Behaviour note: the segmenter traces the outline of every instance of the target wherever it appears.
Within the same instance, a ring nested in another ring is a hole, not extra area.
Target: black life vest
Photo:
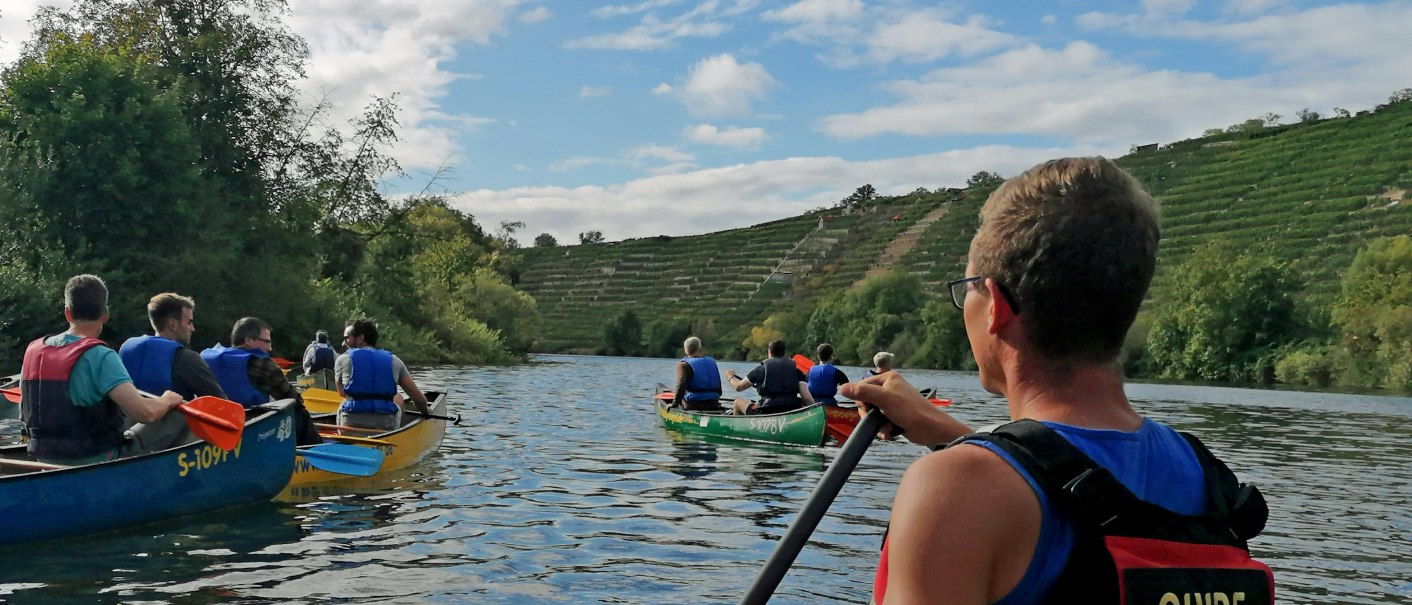
[[[756,413],[771,413],[787,411],[801,407],[799,372],[793,360],[770,358],[763,361],[764,377],[761,384],[756,387],[761,399],[759,405],[756,409]]]
[[[69,394],[69,377],[73,367],[84,353],[95,346],[106,346],[97,338],[84,338],[65,345],[45,345],[46,337],[30,342],[24,354],[21,372],[21,420],[24,426],[23,433],[29,437],[27,450],[32,456],[54,459],[68,459],[95,456],[111,449],[124,441],[124,417],[117,405],[106,399],[94,407],[79,407],[74,405]]]
[[[1266,565],[1250,557],[1247,542],[1263,530],[1269,511],[1257,487],[1243,483],[1194,436],[1181,433],[1191,446],[1203,470],[1209,507],[1205,515],[1183,516],[1139,499],[1113,476],[1053,430],[1034,420],[1019,420],[985,433],[965,436],[952,444],[979,438],[994,444],[1021,464],[1044,490],[1049,502],[1074,525],[1075,544],[1066,565],[1046,596],[1045,603],[1103,603],[1164,605],[1219,604],[1274,604],[1273,575]]]

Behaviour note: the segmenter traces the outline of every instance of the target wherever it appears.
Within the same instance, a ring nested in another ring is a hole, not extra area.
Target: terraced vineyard
[[[604,325],[624,308],[635,309],[645,325],[662,318],[714,319],[724,343],[736,342],[781,303],[806,311],[817,298],[851,286],[876,265],[898,266],[920,276],[931,290],[962,273],[982,196],[951,191],[878,200],[859,213],[822,218],[818,212],[746,228],[688,237],[636,239],[616,243],[529,249],[519,286],[538,300],[545,319],[544,334],[536,348],[542,351],[590,350],[600,341]],[[1338,276],[1361,246],[1378,236],[1412,233],[1412,145],[1412,103],[1400,103],[1365,115],[1184,141],[1125,156],[1117,162],[1141,180],[1163,205],[1163,240],[1152,297],[1164,295],[1164,269],[1178,265],[1198,245],[1218,239],[1287,259],[1307,281],[1306,296],[1316,304],[1328,303],[1337,292]],[[883,252],[898,237],[916,239],[914,247],[899,259]],[[929,227],[907,230],[942,204],[950,206]]]

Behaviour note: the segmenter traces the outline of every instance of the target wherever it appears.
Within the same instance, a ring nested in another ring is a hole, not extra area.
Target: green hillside
[[[947,191],[877,199],[851,213],[833,209],[740,229],[688,237],[660,237],[601,244],[528,249],[518,286],[538,299],[545,320],[538,351],[591,351],[601,340],[605,323],[625,309],[633,309],[645,324],[667,319],[713,320],[722,344],[736,343],[780,305],[794,305],[806,314],[815,300],[853,285],[871,270],[897,266],[919,276],[930,290],[961,274],[983,192]],[[1161,297],[1169,287],[1163,276],[1205,241],[1224,240],[1290,261],[1308,284],[1303,296],[1320,305],[1337,294],[1338,278],[1359,248],[1374,237],[1412,233],[1412,102],[1383,106],[1359,116],[1225,134],[1162,145],[1122,157],[1116,161],[1144,183],[1162,204],[1163,239],[1152,297]]]

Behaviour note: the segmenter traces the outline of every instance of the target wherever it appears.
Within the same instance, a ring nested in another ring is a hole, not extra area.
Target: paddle
[[[752,584],[740,601],[741,605],[766,603],[804,546],[842,487],[863,456],[885,419],[880,411],[874,408],[864,417],[840,450],[835,462],[827,469],[814,490],[805,502],[796,518],[779,541]]]
[[[404,414],[409,414],[431,419],[449,421],[454,425],[459,426],[461,419],[459,413],[457,416],[453,417],[442,415],[423,413],[418,410],[403,409]]]
[[[800,354],[796,354],[792,357],[797,369],[806,374],[812,369],[813,365],[812,361],[806,357]]]
[[[224,451],[231,451],[240,443],[246,418],[245,410],[240,404],[213,396],[203,396],[176,406],[176,409],[185,415],[186,424],[194,435]],[[149,393],[142,393],[147,396],[152,397]]]
[[[39,462],[0,458],[0,466],[12,466],[21,468],[25,468],[37,470],[58,470],[70,468],[70,466],[51,464]]]
[[[21,391],[17,388],[4,388],[0,389],[0,393],[3,393],[3,396],[12,403],[19,404],[21,401]]]
[[[379,446],[394,447],[398,444],[389,441],[378,439],[336,434],[337,433],[322,433],[321,431],[320,435],[323,439],[372,446]]]
[[[381,467],[384,460],[384,453],[378,449],[341,444],[320,444],[298,448],[297,453],[315,468],[333,473],[364,477],[374,475]]]
[[[320,429],[343,430],[348,430],[357,432],[374,433],[386,433],[391,431],[388,429],[379,429],[342,425],[323,423],[315,423],[315,426]]]

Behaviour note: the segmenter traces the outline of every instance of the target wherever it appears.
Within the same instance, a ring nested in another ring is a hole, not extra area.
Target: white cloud
[[[640,162],[652,160],[657,160],[674,163],[690,162],[695,159],[693,155],[675,148],[657,145],[643,145],[630,150],[626,155],[629,160]]]
[[[604,6],[594,9],[591,13],[594,17],[604,18],[646,12],[656,8],[664,7],[680,3],[681,0],[647,0],[635,5],[614,5]]]
[[[542,22],[548,19],[552,16],[552,12],[547,7],[539,6],[524,12],[520,14],[518,18],[522,23],[529,24],[534,24]]]
[[[610,95],[613,91],[612,86],[593,86],[585,85],[580,88],[578,95],[581,98],[585,98],[598,97]]]
[[[883,194],[906,194],[919,186],[932,187],[964,186],[965,180],[977,171],[988,170],[1011,176],[1045,159],[1069,155],[1089,155],[1100,151],[1093,148],[1020,148],[1005,146],[989,146],[970,149],[871,161],[850,161],[835,157],[798,157],[646,177],[610,186],[556,187],[528,187],[464,192],[451,198],[454,205],[473,214],[481,224],[495,224],[503,220],[525,220],[527,233],[549,232],[561,241],[575,241],[576,233],[596,228],[612,240],[663,234],[679,236],[744,226],[799,214],[810,209],[835,203],[864,183],[871,183]]]
[[[7,66],[18,58],[24,44],[30,37],[31,30],[29,21],[41,6],[53,6],[61,10],[66,10],[73,4],[73,0],[6,0],[0,8],[0,65]]]
[[[814,23],[832,21],[844,21],[856,18],[864,12],[864,6],[861,0],[801,0],[784,8],[768,11],[762,17],[768,21],[799,23]]]
[[[731,54],[721,54],[701,60],[691,68],[683,85],[677,88],[664,83],[653,89],[654,93],[661,94],[672,93],[678,95],[693,115],[744,115],[749,113],[753,101],[763,99],[777,83],[759,63],[740,63]]]
[[[647,51],[673,47],[680,38],[715,38],[731,30],[731,25],[714,20],[718,0],[706,0],[694,8],[679,16],[664,21],[652,13],[644,15],[639,24],[623,32],[595,35],[569,41],[564,47],[574,49],[621,50]],[[647,10],[665,4],[650,2],[631,7],[603,7],[620,11],[612,14],[626,14],[621,11],[630,8]]]
[[[1041,22],[1046,25],[1055,25],[1057,22],[1057,17],[1052,14],[1046,14],[1041,18]]]
[[[456,160],[458,145],[454,137],[465,130],[488,121],[484,118],[447,114],[440,103],[450,83],[467,77],[445,69],[459,43],[485,44],[504,31],[506,20],[521,0],[471,0],[455,3],[409,3],[398,0],[367,0],[351,11],[343,0],[292,0],[286,23],[309,43],[308,78],[299,86],[311,96],[327,96],[334,106],[332,117],[337,124],[357,114],[371,96],[398,94],[401,141],[392,154],[408,169],[428,169]]]
[[[1262,13],[1272,8],[1286,4],[1286,0],[1227,0],[1225,11],[1243,15],[1250,15]]]
[[[1141,0],[1141,5],[1147,13],[1172,16],[1184,14],[1192,9],[1195,4],[1195,0]]]
[[[972,15],[962,23],[951,23],[938,12],[929,10],[898,15],[877,25],[868,39],[868,55],[872,60],[883,63],[898,60],[913,62],[931,61],[951,55],[971,56],[1014,45],[1017,41],[1015,36],[990,29],[989,20],[979,15]]]
[[[1412,79],[1412,61],[1406,60],[1405,24],[1412,23],[1412,4],[1341,5],[1233,22],[1214,23],[1093,13],[1079,19],[1089,25],[1118,28],[1138,36],[1197,40],[1234,46],[1273,66],[1257,76],[1224,78],[1207,72],[1149,68],[1117,59],[1088,42],[1075,41],[1060,49],[1046,49],[1033,45],[1008,51],[971,65],[936,70],[916,79],[896,81],[885,87],[898,97],[897,102],[859,112],[827,116],[820,121],[821,130],[836,137],[855,138],[891,133],[925,136],[964,134],[1034,134],[1064,137],[1120,149],[1131,143],[1163,142],[1197,135],[1205,129],[1234,123],[1268,112],[1290,115],[1300,108],[1364,107],[1381,102],[1391,90]]]
[[[762,128],[754,127],[749,128],[729,127],[722,129],[710,124],[699,124],[685,128],[683,135],[685,139],[693,143],[740,148],[754,148],[766,140],[768,136]]]

